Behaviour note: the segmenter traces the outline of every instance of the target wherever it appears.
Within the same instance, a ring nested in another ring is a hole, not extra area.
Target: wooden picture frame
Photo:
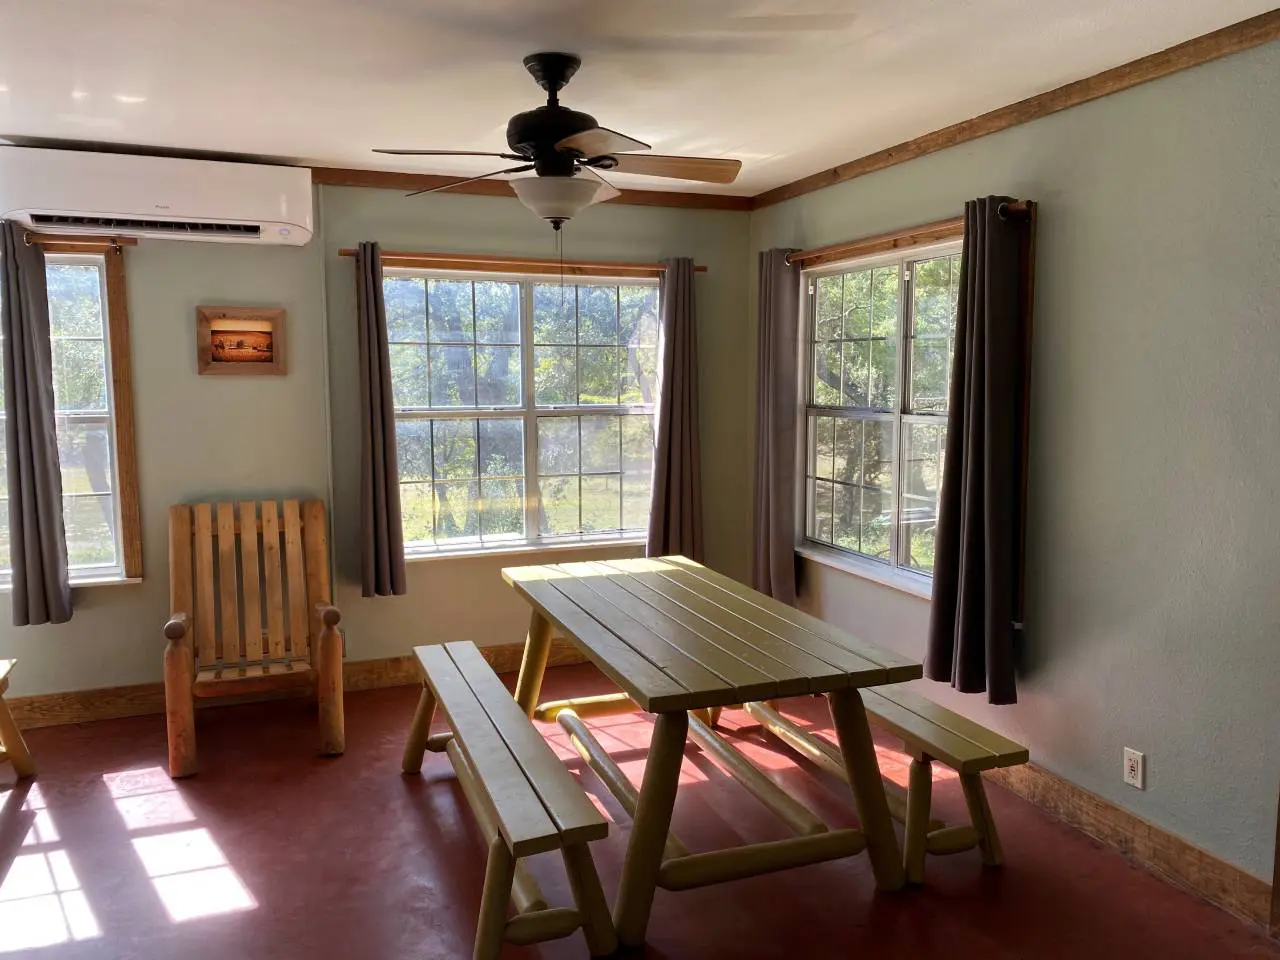
[[[201,306],[197,308],[197,365],[199,375],[282,375],[286,374],[285,310],[281,308]]]

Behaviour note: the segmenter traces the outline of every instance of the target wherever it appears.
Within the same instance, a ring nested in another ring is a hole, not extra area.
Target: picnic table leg
[[[827,694],[841,752],[854,796],[860,822],[867,841],[867,847],[878,889],[889,891],[901,889],[906,881],[901,854],[893,827],[864,705],[856,688],[847,688]]]
[[[643,944],[670,826],[688,727],[688,715],[682,711],[660,714],[657,718],[644,774],[614,911],[614,919],[619,941],[625,946],[638,946]]]
[[[549,657],[551,644],[551,624],[541,612],[535,609],[531,615],[530,624],[515,693],[515,699],[529,717],[533,716],[538,700],[543,678]]]

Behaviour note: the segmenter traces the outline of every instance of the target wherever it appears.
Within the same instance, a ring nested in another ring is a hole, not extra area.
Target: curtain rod
[[[810,267],[845,259],[940,241],[963,236],[965,217],[960,216],[903,229],[789,254],[786,259],[788,264]],[[1000,203],[996,213],[1003,219],[1025,219],[1035,207],[1033,202],[1019,200]]]
[[[865,255],[952,239],[963,234],[964,220],[962,216],[938,221],[808,250],[793,252],[786,257],[787,263],[804,267],[809,267]]]
[[[565,260],[525,257],[511,257],[479,254],[383,251],[382,260],[400,266],[440,267],[487,272],[521,272],[558,273],[563,266],[564,271],[575,275],[626,276],[657,276],[665,270],[665,266],[659,263]],[[354,257],[359,252],[352,248],[339,249],[339,256]],[[707,272],[707,266],[695,265],[695,272]]]

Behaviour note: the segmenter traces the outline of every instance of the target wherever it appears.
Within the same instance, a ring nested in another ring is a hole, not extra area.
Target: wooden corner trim
[[[107,246],[105,255],[108,343],[115,424],[115,435],[124,577],[132,579],[142,577],[144,572],[141,525],[136,423],[133,390],[132,359],[124,251],[122,246]]]
[[[410,191],[432,190],[444,187],[458,178],[452,176],[328,167],[311,167],[313,184],[350,187],[363,187]],[[753,197],[652,190],[624,189],[619,196],[604,202],[633,205],[746,212],[753,208]],[[478,180],[458,185],[439,191],[445,193],[515,198],[507,180]]]
[[[1266,928],[1272,899],[1272,886],[1244,870],[1218,858],[1203,849],[1032,763],[1022,766],[986,771],[985,777],[1073,827],[1111,847],[1149,871],[1244,920]]]
[[[755,195],[753,209],[759,209],[1017,126],[1208,62],[1280,39],[1280,9],[1271,11],[1077,81],[783,185]]]

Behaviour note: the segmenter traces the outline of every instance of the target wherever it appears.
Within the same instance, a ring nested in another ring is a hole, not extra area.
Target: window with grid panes
[[[421,271],[388,270],[384,279],[406,554],[465,552],[518,545],[642,538],[648,525],[653,447],[653,415],[657,395],[658,284],[638,280],[567,283],[537,278],[439,275]]]
[[[64,524],[71,581],[118,578],[123,575],[123,550],[118,498],[119,480],[109,358],[105,260],[103,255],[46,254],[45,258],[56,417],[55,421],[61,471]],[[0,581],[9,577],[9,509],[4,440],[0,432]],[[0,406],[0,431],[4,429],[3,410]]]
[[[804,538],[808,540],[926,576],[933,575],[935,534],[945,443],[950,365],[953,353],[960,264],[959,243],[905,255],[881,257],[807,273],[808,391]]]

